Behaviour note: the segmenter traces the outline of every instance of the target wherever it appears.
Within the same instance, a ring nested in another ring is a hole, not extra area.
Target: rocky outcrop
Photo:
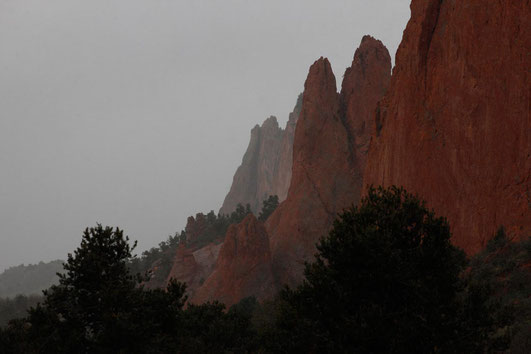
[[[167,284],[171,278],[187,284],[187,295],[191,298],[195,292],[204,282],[213,271],[215,266],[224,235],[216,236],[212,238],[211,226],[207,219],[210,215],[206,215],[202,213],[197,213],[195,217],[189,216],[184,231],[187,239],[179,244],[172,263],[172,267],[163,284]],[[154,277],[158,274],[156,265],[152,270]],[[154,285],[159,286],[156,281]],[[149,287],[151,283],[145,284]]]
[[[293,136],[301,105],[297,104],[288,121],[285,130],[279,127],[276,117],[272,116],[264,121],[262,126],[256,125],[251,131],[251,138],[241,163],[234,176],[232,185],[220,210],[221,214],[230,214],[235,210],[238,203],[249,204],[253,212],[257,213],[261,210],[263,201],[270,195],[277,195],[280,201],[285,199],[291,178],[291,172]]]
[[[295,284],[302,278],[303,261],[311,259],[315,252],[315,244],[319,238],[327,233],[338,212],[359,201],[362,185],[363,170],[366,158],[367,143],[372,123],[370,118],[386,89],[390,79],[390,56],[381,42],[367,36],[363,40],[355,55],[352,67],[346,71],[341,94],[337,94],[335,77],[327,59],[322,58],[315,62],[310,69],[305,85],[302,108],[295,135],[294,142],[292,178],[287,198],[267,220],[266,227],[270,236],[273,267],[278,283]]]
[[[172,268],[168,277],[168,282],[171,278],[187,284],[188,290],[193,292],[199,285],[199,278],[200,268],[195,259],[191,250],[187,248],[185,244],[181,243],[178,247],[174,260]]]
[[[357,164],[356,172],[360,174],[356,178],[361,183],[368,152],[371,135],[374,129],[374,114],[376,105],[384,96],[388,88],[391,77],[391,59],[388,51],[381,41],[377,40],[370,36],[364,36],[358,49],[356,50],[352,64],[345,72],[341,90],[341,102],[344,113],[344,118],[355,143],[354,151]]]
[[[286,199],[291,180],[293,157],[293,145],[296,125],[302,108],[302,92],[298,98],[292,113],[290,113],[284,132],[280,148],[278,161],[273,178],[272,186],[272,190],[269,194],[278,196],[280,202]]]
[[[204,282],[213,271],[222,244],[216,244],[212,243],[194,251],[186,246],[185,243],[181,243],[178,247],[173,263],[172,268],[167,279],[167,283],[171,278],[187,284],[187,296],[192,297],[196,291]]]
[[[530,116],[531,36],[531,3],[527,1],[460,1],[414,0],[411,5],[411,16],[398,51],[390,90],[375,114],[376,127],[371,143],[364,184],[400,185],[424,198],[437,214],[447,216],[453,232],[453,242],[472,254],[482,248],[500,225],[504,225],[508,233],[515,236],[531,234],[531,120]]]
[[[271,269],[271,256],[269,246],[269,239],[263,224],[257,220],[254,215],[250,214],[241,223],[231,225],[228,230],[217,260],[215,269],[191,299],[191,302],[199,304],[208,301],[218,300],[229,306],[248,296],[255,296],[260,299],[273,296],[276,290]]]
[[[447,216],[452,227],[454,243],[472,254],[480,249],[499,226],[504,225],[508,233],[515,236],[531,234],[531,164],[530,71],[531,25],[528,20],[531,10],[529,1],[490,1],[478,3],[461,1],[414,0],[411,6],[411,17],[398,52],[392,80],[390,82],[390,57],[384,46],[372,37],[364,37],[351,66],[345,73],[340,94],[336,92],[336,80],[327,59],[320,58],[310,68],[296,126],[294,131],[292,160],[280,162],[291,144],[278,134],[278,124],[271,124],[275,143],[269,145],[280,146],[275,163],[259,161],[271,153],[263,153],[262,138],[264,125],[253,130],[250,146],[235,176],[233,185],[222,210],[230,212],[238,202],[252,203],[255,212],[259,207],[259,193],[284,184],[289,178],[279,177],[280,166],[293,165],[286,198],[266,222],[265,227],[252,216],[229,229],[214,270],[192,298],[195,303],[216,299],[231,305],[246,296],[268,297],[282,284],[294,285],[302,279],[303,262],[314,256],[317,239],[327,233],[336,215],[344,208],[359,201],[363,186],[396,184],[420,195],[437,214]]]

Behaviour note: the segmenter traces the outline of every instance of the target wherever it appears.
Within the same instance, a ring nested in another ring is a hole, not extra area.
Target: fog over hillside
[[[73,0],[0,0],[0,203],[0,272],[11,266],[65,258],[79,243],[83,228],[99,223],[122,227],[131,238],[139,240],[137,254],[183,228],[187,217],[200,211],[218,210],[248,143],[250,128],[274,114],[283,127],[304,82],[309,65],[322,55],[328,57],[338,78],[352,61],[352,51],[366,33],[380,38],[394,56],[410,13],[408,0],[259,1]]]

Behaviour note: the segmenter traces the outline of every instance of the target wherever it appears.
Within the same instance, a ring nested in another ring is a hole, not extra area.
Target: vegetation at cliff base
[[[351,207],[339,215],[330,232],[319,241],[315,261],[305,264],[304,282],[295,288],[285,288],[274,298],[260,303],[253,297],[245,298],[228,310],[221,303],[189,304],[185,295],[186,285],[172,280],[165,288],[151,289],[143,286],[139,274],[132,273],[130,264],[134,247],[120,229],[98,225],[84,231],[80,247],[69,256],[58,284],[46,291],[40,304],[34,305],[25,316],[12,320],[0,330],[0,353],[70,353],[77,352],[104,353],[288,353],[354,353],[383,352],[406,353],[475,353],[496,352],[529,353],[531,349],[531,238],[512,243],[502,228],[481,252],[468,261],[463,252],[450,243],[450,228],[445,218],[436,216],[420,199],[400,187],[370,189],[359,205]]]
[[[28,308],[35,307],[38,303],[43,301],[43,296],[39,295],[18,295],[12,298],[0,298],[0,327],[7,325],[10,320],[26,316]]]
[[[62,271],[62,265],[63,261],[59,260],[55,260],[50,262],[40,262],[36,264],[21,265],[8,268],[0,274],[0,298],[11,298],[18,295],[36,295],[41,294],[42,290],[46,289],[58,282],[57,273]]]
[[[450,243],[450,230],[447,221],[441,217],[437,217],[414,196],[399,188],[393,187],[389,189],[371,189],[358,207],[353,207],[343,212],[335,222],[329,235],[321,239],[317,246],[318,253],[314,262],[305,266],[305,282],[295,289],[286,289],[279,295],[287,309],[281,312],[276,325],[287,340],[275,343],[279,351],[298,352],[431,352],[437,348],[449,350],[456,347],[459,331],[457,294],[460,289],[459,275],[466,263],[464,253]]]
[[[210,243],[218,243],[222,242],[229,226],[241,222],[248,214],[252,212],[248,203],[245,207],[239,203],[236,208],[230,215],[220,214],[215,214],[213,210],[206,214],[202,213],[197,213],[195,217],[189,217],[193,222],[193,227],[190,225],[180,232],[176,232],[173,236],[169,236],[167,240],[160,243],[158,246],[142,252],[141,256],[132,258],[130,262],[130,271],[135,274],[140,272],[149,287],[164,287],[168,276],[170,272],[176,251],[179,244],[184,243],[191,249],[198,249]]]
[[[465,303],[464,308],[469,314],[469,320],[468,327],[479,333],[475,337],[481,341],[483,347],[495,352],[527,353],[531,352],[531,237],[515,243],[510,241],[504,229],[500,229],[488,243],[485,249],[471,259],[469,267],[463,276],[463,280],[466,286],[463,296]]]
[[[269,196],[269,197],[263,201],[263,206],[261,212],[259,213],[258,220],[265,222],[268,218],[275,210],[278,206],[279,204],[279,200],[277,195]]]
[[[152,287],[164,287],[172,266],[176,250],[180,243],[185,243],[191,249],[198,249],[212,243],[218,243],[222,242],[230,224],[239,224],[246,216],[252,212],[249,204],[244,205],[239,203],[231,214],[216,214],[211,210],[208,214],[198,213],[189,219],[194,219],[193,228],[188,228],[192,225],[187,225],[187,228],[168,237],[166,241],[160,242],[158,246],[142,252],[141,256],[132,258],[130,262],[130,271],[134,274],[139,273],[143,276],[147,286]],[[268,218],[279,205],[279,200],[277,195],[267,197],[263,202],[263,207],[258,216],[259,220],[264,221]]]
[[[224,306],[218,303],[212,303],[184,308],[186,300],[184,284],[171,281],[165,289],[145,289],[139,285],[138,278],[129,273],[127,263],[136,244],[130,246],[121,229],[98,226],[85,230],[80,246],[68,259],[64,266],[66,273],[60,277],[59,283],[44,293],[44,301],[31,309],[25,318],[12,320],[7,328],[0,330],[0,352],[17,353],[117,353],[213,352],[218,350],[232,352],[237,351],[245,340],[245,333],[250,327],[244,318],[233,313],[224,313]]]

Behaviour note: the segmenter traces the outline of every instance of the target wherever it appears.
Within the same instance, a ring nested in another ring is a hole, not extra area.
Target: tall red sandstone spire
[[[531,120],[530,116],[531,86],[531,57],[529,53],[531,46],[531,3],[527,1],[460,1],[414,0],[411,5],[411,16],[398,51],[391,86],[388,94],[375,115],[376,127],[372,141],[364,184],[402,185],[412,192],[418,193],[440,215],[447,216],[452,227],[454,243],[470,253],[478,251],[500,226],[504,225],[511,235],[531,235]]]
[[[356,52],[351,68],[347,69],[342,86],[341,94],[337,93],[335,77],[327,59],[321,58],[312,65],[306,81],[301,114],[297,126],[294,143],[292,178],[287,198],[269,218],[266,227],[270,235],[273,265],[275,274],[279,283],[293,284],[302,278],[303,261],[311,259],[315,252],[315,244],[319,238],[327,233],[338,212],[359,201],[368,142],[373,123],[372,117],[378,101],[382,98],[390,80],[391,61],[387,50],[381,42],[367,35]]]
[[[287,198],[267,220],[266,228],[252,216],[248,216],[242,223],[230,227],[214,270],[192,298],[193,303],[217,299],[229,305],[244,297],[252,295],[262,298],[273,295],[281,284],[296,284],[302,277],[303,262],[314,255],[316,241],[327,232],[338,212],[359,200],[362,183],[362,175],[370,133],[374,124],[372,118],[377,103],[382,97],[389,83],[391,62],[389,54],[381,42],[367,35],[356,52],[351,68],[347,69],[341,94],[337,93],[336,81],[328,59],[320,58],[310,68],[301,104],[297,104],[294,114],[298,115],[293,145],[293,166]]]
[[[374,114],[377,103],[385,94],[388,88],[391,77],[391,59],[388,51],[381,41],[377,40],[370,36],[364,36],[358,49],[356,50],[352,64],[345,72],[341,90],[341,101],[344,111],[344,117],[355,142],[356,159],[359,166],[360,182],[363,176],[363,170],[366,163],[371,135],[374,129]]]

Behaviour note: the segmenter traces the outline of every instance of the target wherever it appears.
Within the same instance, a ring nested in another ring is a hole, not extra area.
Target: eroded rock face
[[[276,291],[271,268],[271,257],[268,236],[263,224],[257,220],[254,215],[250,214],[239,224],[234,224],[229,227],[224,243],[220,250],[214,271],[192,297],[190,302],[199,304],[208,301],[218,300],[229,306],[248,296],[255,296],[259,299],[267,298],[273,296]]]
[[[391,59],[387,48],[379,41],[370,36],[364,36],[358,49],[356,50],[352,64],[345,72],[341,92],[341,103],[344,111],[343,115],[355,143],[355,155],[358,166],[355,170],[359,173],[357,177],[361,184],[363,173],[366,163],[371,135],[374,130],[374,115],[376,105],[384,96],[389,86],[391,75]]]
[[[531,142],[530,91],[531,5],[530,1],[462,1],[414,0],[411,5],[411,16],[398,51],[390,89],[375,115],[376,126],[370,149],[364,184],[402,185],[408,190],[419,194],[440,215],[447,216],[453,232],[453,242],[471,254],[480,250],[500,225],[504,225],[510,235],[531,235]]]
[[[242,164],[238,168],[234,176],[231,188],[224,201],[223,205],[219,212],[223,214],[229,214],[235,210],[238,203],[249,204],[254,212],[258,212],[261,208],[261,203],[265,194],[268,196],[272,189],[272,181],[278,160],[278,157],[283,135],[283,131],[278,125],[277,118],[272,116],[263,122],[262,126],[256,125],[251,131],[251,138],[247,149],[242,160]]]
[[[330,224],[335,215],[335,205],[341,202],[336,198],[335,191],[354,190],[351,166],[353,156],[346,129],[339,115],[339,96],[336,90],[336,81],[328,59],[321,58],[311,66],[306,82],[302,109],[295,133],[292,178],[287,198],[268,219],[266,225],[271,238],[271,243],[274,271],[279,283],[294,284],[302,275],[303,261],[312,256],[315,251],[314,244]],[[353,195],[337,195],[345,204],[345,199],[354,199]]]
[[[285,131],[279,127],[276,117],[272,116],[264,121],[262,126],[257,125],[252,129],[250,142],[242,161],[235,174],[231,188],[219,212],[223,214],[230,214],[235,210],[238,203],[244,205],[248,203],[253,211],[258,214],[262,207],[262,203],[269,195],[277,195],[280,201],[285,199],[291,178],[293,136],[301,105],[297,104],[290,116]]]
[[[290,113],[284,132],[279,152],[279,157],[275,173],[273,178],[271,195],[277,195],[280,202],[286,199],[291,180],[293,159],[293,145],[296,125],[302,109],[302,94],[300,94],[292,113]]]
[[[322,58],[315,62],[310,69],[305,85],[302,108],[295,135],[294,144],[292,178],[287,198],[269,218],[265,224],[270,236],[274,273],[279,284],[295,285],[302,279],[303,262],[312,258],[316,251],[315,245],[319,238],[327,233],[338,212],[359,201],[362,185],[363,170],[366,159],[366,147],[371,126],[371,117],[390,80],[390,57],[382,43],[370,37],[365,37],[356,53],[352,66],[346,71],[341,94],[337,94],[335,77],[328,60]]]
[[[280,129],[274,117],[267,119],[262,126],[253,128],[250,144],[221,211],[226,213],[239,202],[248,203],[257,211],[265,195],[277,194],[281,200],[288,197],[269,218],[265,227],[250,214],[242,222],[229,228],[212,273],[198,288],[197,274],[191,277],[193,295],[190,300],[196,304],[217,299],[230,306],[244,297],[253,295],[261,299],[274,295],[280,284],[294,285],[302,279],[303,262],[313,257],[317,240],[327,233],[338,212],[359,201],[370,131],[374,128],[373,113],[378,102],[383,96],[390,80],[390,56],[381,42],[367,35],[356,52],[352,65],[346,72],[341,93],[337,93],[335,77],[327,59],[321,58],[311,66],[303,93],[300,97],[284,132]],[[192,238],[196,230],[201,230],[201,217],[189,220],[186,231]]]
[[[174,260],[172,268],[168,276],[168,280],[173,279],[186,283],[188,288],[188,293],[192,292],[198,287],[199,283],[199,279],[200,267],[197,263],[195,259],[191,250],[186,247],[184,243],[181,243],[178,247]]]
[[[196,291],[204,282],[213,271],[222,244],[216,244],[212,243],[205,246],[194,251],[183,243],[178,247],[174,260],[172,268],[167,279],[167,283],[171,278],[187,284],[187,296],[192,297]]]

